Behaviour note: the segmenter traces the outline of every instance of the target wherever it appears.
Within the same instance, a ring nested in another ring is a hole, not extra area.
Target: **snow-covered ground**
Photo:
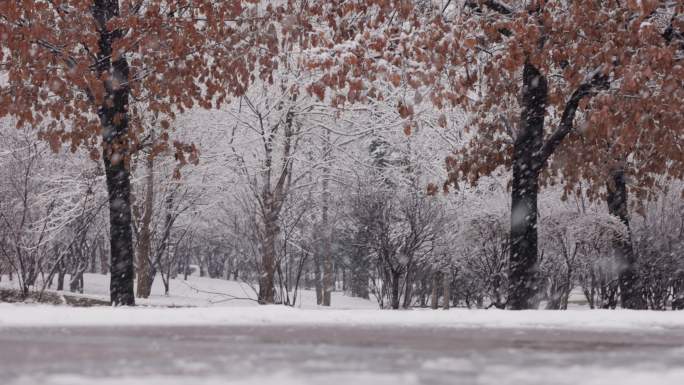
[[[427,309],[400,311],[357,309],[297,309],[279,305],[238,307],[161,308],[157,307],[117,308],[108,307],[74,308],[64,306],[0,304],[0,327],[99,326],[134,326],[157,325],[161,326],[242,325],[339,325],[344,326],[353,325],[376,326],[469,328],[545,328],[591,330],[619,330],[623,329],[650,330],[684,329],[684,312],[667,312],[612,310],[522,311],[452,309],[448,311]]]
[[[229,280],[208,278],[191,275],[187,280],[180,278],[171,280],[169,296],[164,295],[164,287],[160,276],[156,277],[152,289],[152,295],[147,299],[136,299],[136,304],[144,306],[193,306],[197,307],[214,306],[257,306],[255,289],[247,283]],[[84,278],[84,296],[104,300],[109,300],[109,275],[85,273]],[[332,308],[341,309],[378,309],[378,304],[373,297],[369,300],[347,296],[340,292],[332,292]],[[296,308],[317,308],[315,292],[311,290],[305,290],[300,288],[297,293]],[[579,288],[571,292],[569,308],[574,309],[588,309],[585,298]],[[5,274],[0,282],[0,288],[17,288],[17,280],[10,281]],[[42,288],[42,282],[39,282],[37,289]],[[69,274],[64,281],[68,282]]]
[[[334,294],[332,308],[316,307],[313,291],[300,291],[301,304],[294,308],[279,305],[257,306],[252,288],[239,282],[192,277],[187,281],[173,280],[170,296],[164,296],[161,281],[156,281],[151,299],[137,302],[143,306],[132,308],[93,307],[89,308],[27,304],[0,304],[0,377],[2,385],[178,385],[182,384],[213,385],[334,385],[338,384],[371,385],[457,384],[472,385],[580,385],[684,385],[684,312],[662,312],[617,310],[519,311],[452,309],[448,311],[424,309],[394,311],[377,309],[376,302]],[[85,295],[106,300],[109,277],[89,273],[85,278]],[[13,286],[4,276],[1,286]]]
[[[536,311],[511,312],[492,309],[482,310],[452,309],[448,311],[441,310],[419,309],[404,311],[380,311],[375,301],[351,297],[339,292],[333,293],[332,308],[317,307],[315,300],[315,293],[310,290],[299,290],[296,309],[279,305],[261,307],[255,302],[256,294],[250,286],[240,282],[191,276],[187,280],[175,279],[171,281],[170,296],[165,296],[161,280],[158,276],[153,286],[152,295],[149,299],[138,299],[139,308],[112,308],[108,307],[74,308],[60,306],[0,304],[0,327],[33,326],[85,326],[198,325],[271,325],[275,324],[298,325],[384,325],[408,327],[432,327],[549,328],[594,330],[599,329],[624,329],[657,330],[672,328],[684,328],[684,312],[649,312],[600,310]],[[108,300],[109,277],[101,274],[85,274],[85,296]],[[0,286],[10,287],[17,283],[4,277]],[[167,306],[181,306],[172,309]]]
[[[136,304],[144,306],[194,306],[198,307],[215,306],[236,306],[240,307],[257,306],[255,290],[247,284],[242,282],[193,276],[189,276],[187,280],[181,279],[172,279],[170,283],[170,292],[167,297],[164,293],[164,287],[160,276],[157,276],[152,287],[152,295],[147,299],[136,299]],[[106,300],[109,300],[109,275],[91,274],[86,273],[84,277],[84,296]],[[339,309],[376,309],[378,306],[376,301],[346,296],[339,292],[332,292],[332,307]],[[311,290],[298,290],[296,306],[300,308],[316,308],[315,292]],[[7,276],[3,276],[0,282],[0,287],[16,287],[16,280],[10,282]],[[40,288],[43,283],[39,283]]]

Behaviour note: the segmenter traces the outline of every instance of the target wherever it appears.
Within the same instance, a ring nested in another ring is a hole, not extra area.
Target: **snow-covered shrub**
[[[611,252],[611,244],[616,237],[626,237],[626,228],[618,219],[606,213],[596,212],[558,211],[542,218],[540,222],[540,276],[543,287],[542,294],[547,301],[547,309],[566,309],[571,290],[579,283],[591,307],[606,307],[615,301],[615,292],[618,269]]]

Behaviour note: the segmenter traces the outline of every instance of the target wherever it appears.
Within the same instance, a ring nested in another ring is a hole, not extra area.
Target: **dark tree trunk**
[[[266,226],[266,232],[262,254],[262,270],[259,282],[259,287],[258,300],[260,304],[271,304],[275,303],[275,289],[274,285],[276,261],[276,247],[275,245],[278,231],[278,227],[273,218],[267,218],[265,226]]]
[[[530,63],[526,61],[523,72],[522,107],[520,127],[514,144],[512,164],[513,168],[511,228],[511,245],[509,265],[509,281],[507,305],[509,309],[528,309],[537,307],[536,295],[539,285],[538,279],[537,222],[537,196],[539,189],[538,176],[544,165],[572,129],[574,117],[582,99],[591,95],[598,89],[607,89],[609,85],[608,77],[601,73],[596,73],[589,82],[582,83],[573,93],[565,105],[559,125],[546,141],[544,138],[544,124],[545,112],[548,101],[548,88],[546,78]]]
[[[317,305],[321,305],[323,302],[323,296],[322,273],[322,259],[323,259],[321,255],[320,250],[316,249],[314,256],[314,289],[315,289]]]
[[[533,308],[538,285],[537,268],[537,196],[539,188],[538,179],[541,162],[539,155],[543,144],[545,110],[547,103],[547,83],[545,77],[532,65],[526,62],[523,73],[523,107],[520,128],[513,148],[513,175],[512,186],[511,243],[509,273],[509,283],[507,305],[509,309],[517,310]]]
[[[409,309],[411,306],[413,295],[412,289],[413,289],[412,281],[413,279],[411,275],[411,267],[410,265],[406,267],[406,269],[404,284],[404,297],[402,307],[405,309]]]
[[[104,158],[109,199],[110,229],[110,250],[111,254],[110,265],[111,278],[110,285],[110,296],[112,305],[120,305],[131,306],[135,304],[134,295],[134,259],[131,223],[130,186],[129,173],[124,160],[118,157],[127,155],[123,149],[117,150],[113,153],[109,153],[109,149],[105,148]],[[115,148],[111,141],[105,139],[105,147]]]
[[[391,292],[392,276],[388,267],[382,268],[382,273],[383,277],[381,282],[382,282],[380,290],[380,297],[381,299],[380,308],[385,308],[385,299],[389,301],[388,305],[391,309]]]
[[[103,236],[102,238],[98,238],[98,250],[100,261],[100,273],[103,275],[107,275],[109,272],[109,263],[106,251],[105,237]]]
[[[122,305],[127,306],[135,304],[134,289],[134,259],[131,220],[130,193],[130,174],[128,168],[129,147],[127,110],[130,90],[127,84],[129,77],[129,69],[126,57],[122,54],[117,60],[112,61],[112,46],[117,39],[121,38],[123,31],[119,30],[109,31],[108,22],[119,14],[118,0],[94,0],[93,13],[99,29],[99,50],[97,71],[103,82],[105,91],[104,100],[99,108],[98,113],[102,127],[103,145],[103,156],[109,199],[111,264],[110,297],[112,305]]]
[[[684,270],[680,270],[676,275],[676,278],[672,285],[673,295],[673,299],[671,305],[672,310],[684,310]]]
[[[69,292],[74,292],[83,293],[83,273],[84,272],[80,271],[78,273],[70,277],[69,288]]]
[[[165,296],[168,296],[170,291],[170,277],[167,276],[167,279],[163,279],[164,293]]]
[[[343,267],[341,268],[342,282],[342,292],[346,294],[348,292],[349,286],[347,269]]]
[[[442,275],[440,271],[433,273],[432,281],[431,300],[431,308],[436,310],[439,306],[439,292],[440,282],[442,278],[441,274]]]
[[[422,308],[426,307],[426,283],[425,272],[423,272],[420,279],[418,280],[419,290],[418,297],[419,295],[418,302],[418,306]]]
[[[450,274],[448,273],[443,273],[443,308],[444,310],[448,310],[450,308],[451,292],[451,283]]]
[[[634,309],[646,309],[647,305],[643,295],[642,287],[637,266],[635,254],[632,245],[629,223],[628,202],[628,194],[625,177],[624,169],[619,168],[612,171],[610,177],[607,188],[608,193],[607,198],[608,209],[610,214],[619,218],[627,228],[627,239],[620,238],[613,241],[613,247],[619,267],[618,283],[620,291],[620,299],[623,308]]]
[[[66,270],[63,264],[63,262],[60,262],[60,266],[58,269],[57,290],[60,291],[64,290],[64,282],[65,278]]]
[[[83,274],[87,266],[87,263],[83,254],[83,249],[82,244],[72,250],[72,257],[73,257],[70,275],[69,288],[70,292],[76,292],[83,293]]]
[[[199,269],[200,277],[203,277],[207,276],[207,268],[206,257],[200,257],[199,264]]]
[[[364,257],[363,252],[359,251],[352,262],[349,281],[350,281],[352,296],[369,299],[369,279],[370,265],[368,259]]]
[[[90,250],[89,270],[88,272],[92,274],[96,273],[97,269],[97,251],[96,242],[98,241],[94,241],[91,246]]]
[[[392,309],[399,309],[400,305],[400,279],[401,273],[397,271],[392,271],[391,274],[391,304]]]
[[[326,247],[327,252],[324,258],[323,281],[323,289],[322,306],[331,306],[331,295],[333,290],[335,286],[335,281],[333,271],[332,255],[329,253],[331,252],[329,247]]]

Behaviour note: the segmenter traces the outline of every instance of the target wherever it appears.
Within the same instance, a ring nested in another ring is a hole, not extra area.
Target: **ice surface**
[[[208,326],[45,328],[0,328],[0,372],[7,385],[78,385],[197,384],[201,385],[230,384],[326,385],[427,384],[503,385],[594,384],[680,385],[684,379],[683,329],[672,329],[665,331],[582,331],[557,329],[421,328],[358,326],[263,325],[259,326]]]

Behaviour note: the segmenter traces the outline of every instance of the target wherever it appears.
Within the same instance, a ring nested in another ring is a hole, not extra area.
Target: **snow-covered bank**
[[[684,312],[666,312],[609,310],[581,311],[518,311],[453,309],[448,311],[417,310],[407,311],[372,310],[296,309],[279,306],[245,307],[167,308],[112,308],[108,307],[74,308],[57,306],[0,304],[0,327],[99,326],[147,326],[204,325],[274,325],[377,326],[428,327],[548,328],[579,329],[591,329],[595,330],[614,329],[660,330],[670,328],[684,328]]]
[[[151,298],[137,301],[140,307],[134,308],[75,308],[56,306],[0,304],[0,327],[72,326],[205,325],[334,325],[429,327],[553,328],[576,329],[624,329],[655,330],[669,328],[684,328],[684,312],[665,312],[610,310],[529,311],[515,312],[496,310],[478,310],[452,309],[448,311],[423,309],[407,311],[377,310],[377,302],[346,296],[338,291],[333,293],[332,309],[316,307],[315,292],[308,290],[298,291],[297,309],[283,306],[260,306],[256,304],[254,290],[245,284],[240,282],[191,276],[187,280],[177,279],[171,280],[171,291],[169,296],[165,296],[161,279],[155,279]],[[109,276],[97,274],[85,274],[85,295],[91,298],[108,299]],[[11,287],[17,284],[4,278],[0,286]],[[157,306],[195,306],[192,308],[161,308]]]

